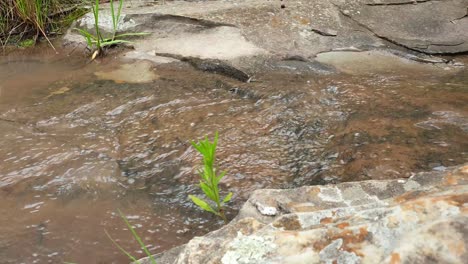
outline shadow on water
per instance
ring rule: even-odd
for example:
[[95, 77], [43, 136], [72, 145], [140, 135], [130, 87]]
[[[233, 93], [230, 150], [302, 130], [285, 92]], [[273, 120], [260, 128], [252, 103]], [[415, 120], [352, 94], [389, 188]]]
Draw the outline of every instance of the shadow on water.
[[[19, 57], [10, 56], [0, 62], [1, 93], [0, 98], [0, 258], [6, 263], [59, 263], [66, 261], [81, 263], [124, 263], [128, 262], [104, 235], [104, 228], [122, 245], [139, 257], [143, 254], [116, 213], [117, 208], [122, 210], [152, 251], [156, 253], [186, 242], [192, 237], [220, 227], [222, 223], [201, 211], [188, 201], [187, 194], [198, 194], [195, 168], [201, 161], [188, 142], [219, 130], [220, 135], [219, 160], [221, 168], [230, 171], [222, 183], [222, 189], [236, 193], [228, 212], [231, 219], [252, 191], [261, 188], [278, 188], [356, 180], [408, 177], [418, 171], [437, 169], [466, 162], [468, 145], [468, 100], [466, 72], [434, 76], [424, 71], [408, 74], [397, 72], [364, 75], [348, 74], [322, 75], [304, 72], [297, 74], [280, 68], [258, 73], [256, 82], [245, 84], [224, 77], [196, 71], [183, 64], [175, 63], [163, 66], [154, 66], [139, 62], [125, 66], [126, 72], [137, 68], [139, 74], [117, 75], [108, 73], [123, 66], [110, 58], [85, 66], [81, 58]], [[146, 71], [152, 78], [143, 80]]]

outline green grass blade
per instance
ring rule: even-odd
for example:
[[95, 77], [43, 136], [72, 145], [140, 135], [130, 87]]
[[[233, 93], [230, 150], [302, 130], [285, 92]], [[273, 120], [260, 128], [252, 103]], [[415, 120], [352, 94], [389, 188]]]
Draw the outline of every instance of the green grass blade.
[[92, 45], [93, 46], [91, 38], [89, 36], [85, 36], [86, 42], [87, 42], [87, 46], [91, 49], [92, 49]]
[[122, 9], [124, 0], [119, 0], [119, 6], [117, 16], [117, 21], [115, 31], [116, 33], [118, 30], [118, 26], [120, 19]]
[[93, 35], [87, 31], [82, 29], [76, 28], [74, 29], [76, 30], [82, 35], [86, 37], [88, 37], [92, 39], [97, 40], [97, 38]]
[[95, 27], [97, 39], [97, 48], [100, 49], [101, 47], [101, 41], [102, 37], [100, 33], [99, 24], [99, 0], [96, 0], [95, 3], [95, 5], [93, 7], [93, 11], [95, 23]]
[[125, 223], [132, 233], [132, 234], [139, 244], [140, 246], [144, 251], [147, 255], [151, 261], [151, 263], [156, 264], [156, 261], [153, 256], [149, 251], [146, 246], [128, 221], [127, 219], [119, 209], [118, 211]]
[[144, 36], [152, 34], [148, 32], [136, 32], [134, 33], [127, 33], [116, 35], [115, 38], [127, 37], [132, 36]]
[[198, 206], [206, 211], [210, 212], [217, 215], [219, 214], [213, 209], [211, 207], [208, 203], [197, 197], [192, 195], [189, 195], [189, 198]]
[[114, 8], [113, 0], [110, 0], [111, 15], [112, 19], [113, 27], [114, 34], [115, 36], [116, 28], [116, 22]]
[[93, 39], [95, 43], [96, 37], [91, 34], [87, 31], [82, 29], [75, 28], [85, 39], [89, 48], [92, 48], [93, 46]]
[[111, 41], [105, 41], [101, 43], [101, 47], [104, 47], [114, 45], [126, 43], [131, 43], [130, 41], [120, 40], [115, 40]]
[[128, 252], [119, 245], [110, 235], [105, 229], [104, 231], [107, 236], [119, 250], [129, 257], [132, 261], [138, 264], [142, 264], [139, 261]]

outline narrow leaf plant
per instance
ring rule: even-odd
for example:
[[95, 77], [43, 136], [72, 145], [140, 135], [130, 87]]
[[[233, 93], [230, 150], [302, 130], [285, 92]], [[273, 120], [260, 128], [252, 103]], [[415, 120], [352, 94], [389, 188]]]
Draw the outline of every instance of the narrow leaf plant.
[[233, 193], [231, 192], [221, 199], [219, 188], [219, 183], [226, 174], [225, 171], [218, 173], [215, 167], [216, 155], [216, 151], [218, 140], [218, 132], [216, 132], [213, 143], [207, 137], [197, 143], [193, 141], [191, 143], [194, 148], [203, 156], [203, 167], [198, 172], [200, 176], [200, 181], [199, 186], [206, 196], [211, 202], [205, 200], [193, 195], [189, 195], [189, 198], [198, 206], [202, 209], [218, 216], [227, 224], [227, 219], [225, 215], [224, 206], [227, 203], [231, 200]]
[[[120, 210], [118, 210], [118, 212], [120, 216], [124, 221], [127, 227], [128, 227], [136, 241], [137, 241], [141, 248], [145, 253], [148, 257], [149, 263], [153, 264], [157, 264], [155, 259], [146, 246], [142, 240], [131, 225], [128, 220]], [[133, 264], [141, 264], [141, 262], [122, 247], [113, 239], [107, 231], [108, 230], [104, 230], [107, 236], [117, 248], [131, 260]]]
[[94, 18], [94, 23], [96, 35], [94, 35], [87, 31], [83, 29], [75, 28], [85, 39], [89, 49], [94, 50], [92, 57], [93, 61], [97, 56], [102, 54], [105, 47], [110, 46], [128, 43], [132, 42], [122, 39], [124, 38], [134, 36], [142, 36], [147, 35], [150, 33], [140, 32], [120, 34], [117, 34], [124, 0], [119, 0], [119, 4], [117, 10], [115, 9], [114, 4], [114, 0], [110, 0], [110, 5], [112, 21], [112, 37], [108, 38], [103, 38], [101, 31], [99, 27], [99, 16], [100, 4], [99, 0], [95, 0], [95, 2], [92, 6], [92, 10]]

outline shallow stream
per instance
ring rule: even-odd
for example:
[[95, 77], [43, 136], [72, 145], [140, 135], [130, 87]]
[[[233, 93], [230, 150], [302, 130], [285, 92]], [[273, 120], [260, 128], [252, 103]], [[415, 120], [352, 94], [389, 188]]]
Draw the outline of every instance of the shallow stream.
[[59, 56], [32, 51], [27, 54], [11, 54], [0, 58], [0, 258], [3, 263], [129, 263], [104, 233], [104, 229], [120, 244], [139, 258], [144, 255], [116, 212], [120, 208], [154, 254], [185, 243], [194, 236], [202, 235], [221, 226], [221, 222], [196, 208], [187, 198], [187, 194], [198, 194], [196, 169], [201, 159], [190, 146], [190, 141], [219, 130], [220, 137], [218, 158], [220, 168], [229, 171], [222, 183], [223, 190], [236, 193], [227, 214], [231, 220], [253, 190], [264, 188], [288, 188], [303, 185], [333, 183], [345, 181], [410, 177], [413, 173], [430, 170], [439, 170], [468, 161], [468, 73], [466, 69], [424, 65], [395, 58], [368, 53], [351, 58], [339, 53], [318, 57], [321, 61], [334, 64], [342, 73], [323, 73], [301, 61], [284, 61], [258, 70], [252, 83], [242, 83], [226, 77], [198, 71], [182, 63], [155, 66], [148, 62], [122, 62], [111, 57], [89, 64], [80, 56]]

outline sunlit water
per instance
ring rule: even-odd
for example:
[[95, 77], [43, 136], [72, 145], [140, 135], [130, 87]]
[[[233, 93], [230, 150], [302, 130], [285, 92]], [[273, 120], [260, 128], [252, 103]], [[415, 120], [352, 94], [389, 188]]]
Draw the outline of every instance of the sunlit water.
[[289, 67], [276, 67], [256, 73], [254, 82], [247, 84], [216, 75], [195, 71], [183, 63], [150, 67], [152, 79], [145, 83], [132, 83], [123, 77], [115, 81], [100, 79], [104, 75], [94, 73], [120, 68], [119, 63], [111, 58], [90, 64], [80, 57], [29, 56], [8, 56], [0, 59], [0, 259], [5, 263], [129, 263], [105, 234], [104, 229], [125, 248], [138, 257], [144, 256], [117, 212], [118, 208], [125, 214], [152, 252], [156, 253], [184, 243], [194, 236], [204, 234], [221, 226], [221, 222], [196, 208], [187, 198], [187, 194], [199, 194], [195, 169], [201, 159], [190, 146], [190, 141], [219, 130], [220, 137], [218, 158], [220, 168], [229, 171], [222, 183], [222, 189], [236, 193], [227, 213], [231, 219], [252, 191], [262, 188], [285, 188], [308, 184], [320, 184], [358, 180], [408, 177], [416, 172], [435, 169], [439, 170], [468, 161], [468, 74], [464, 69], [437, 75], [431, 70], [404, 71], [400, 70], [366, 74], [336, 74], [326, 75], [309, 72], [298, 73]]

